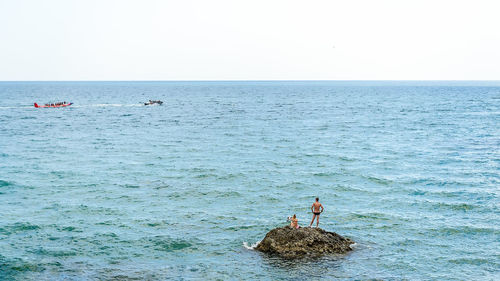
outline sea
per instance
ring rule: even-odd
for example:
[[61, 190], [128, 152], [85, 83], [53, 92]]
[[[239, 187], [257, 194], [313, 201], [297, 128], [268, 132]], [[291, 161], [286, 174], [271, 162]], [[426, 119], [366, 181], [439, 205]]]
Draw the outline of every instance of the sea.
[[[0, 82], [0, 280], [500, 280], [500, 81], [215, 81], [67, 82]], [[310, 208], [317, 196], [325, 209], [320, 218], [320, 227], [356, 241], [352, 252], [342, 255], [285, 259], [255, 251], [254, 246], [273, 228], [287, 225], [286, 217], [296, 214], [302, 227], [308, 226], [312, 217]], [[34, 108], [33, 103], [62, 102], [74, 103], [67, 108]], [[150, 100], [163, 100], [163, 105], [144, 106]]]

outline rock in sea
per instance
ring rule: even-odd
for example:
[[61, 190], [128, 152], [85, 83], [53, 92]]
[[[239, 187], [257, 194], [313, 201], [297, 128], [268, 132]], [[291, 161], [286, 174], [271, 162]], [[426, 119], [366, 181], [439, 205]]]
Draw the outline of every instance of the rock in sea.
[[343, 237], [333, 232], [329, 232], [319, 228], [304, 227], [304, 228], [295, 229], [289, 226], [275, 228], [268, 232], [263, 240], [254, 248], [259, 251], [278, 255], [285, 258], [294, 258], [306, 256], [314, 256], [326, 254], [344, 254], [353, 249], [349, 246], [355, 243], [351, 240]]

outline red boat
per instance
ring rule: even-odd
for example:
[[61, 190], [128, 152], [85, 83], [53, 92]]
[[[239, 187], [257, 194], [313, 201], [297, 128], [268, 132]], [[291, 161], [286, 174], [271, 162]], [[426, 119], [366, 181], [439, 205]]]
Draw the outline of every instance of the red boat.
[[73, 103], [56, 104], [40, 105], [39, 105], [36, 103], [34, 103], [35, 108], [47, 108], [52, 107], [50, 108], [62, 107], [66, 107], [72, 105]]

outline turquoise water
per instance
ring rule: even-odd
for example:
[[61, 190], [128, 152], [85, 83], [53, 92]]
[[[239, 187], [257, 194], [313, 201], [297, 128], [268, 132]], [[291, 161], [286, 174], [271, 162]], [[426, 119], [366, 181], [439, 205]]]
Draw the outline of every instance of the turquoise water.
[[[47, 280], [244, 279], [248, 280], [357, 279], [498, 280], [500, 271], [500, 82], [275, 82], [1, 82], [0, 88], [0, 280]], [[251, 249], [272, 228], [286, 224], [286, 217], [295, 213], [301, 225], [307, 225], [311, 217], [309, 209], [316, 195], [325, 207], [319, 226], [357, 241], [354, 251], [348, 255], [290, 261], [262, 254]], [[32, 102], [73, 101], [71, 108], [34, 109]], [[164, 106], [140, 106], [149, 99], [162, 99]]]

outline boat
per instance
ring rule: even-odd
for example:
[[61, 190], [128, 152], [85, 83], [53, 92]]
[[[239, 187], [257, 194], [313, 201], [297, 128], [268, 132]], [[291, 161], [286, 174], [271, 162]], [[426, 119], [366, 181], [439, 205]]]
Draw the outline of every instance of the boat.
[[163, 102], [159, 100], [148, 100], [150, 101], [143, 104], [146, 105], [152, 105], [156, 104], [161, 105], [163, 104]]
[[36, 108], [47, 108], [51, 107], [49, 108], [63, 107], [67, 107], [73, 104], [74, 103], [66, 103], [56, 104], [52, 103], [44, 105], [38, 105], [35, 101], [34, 106]]

